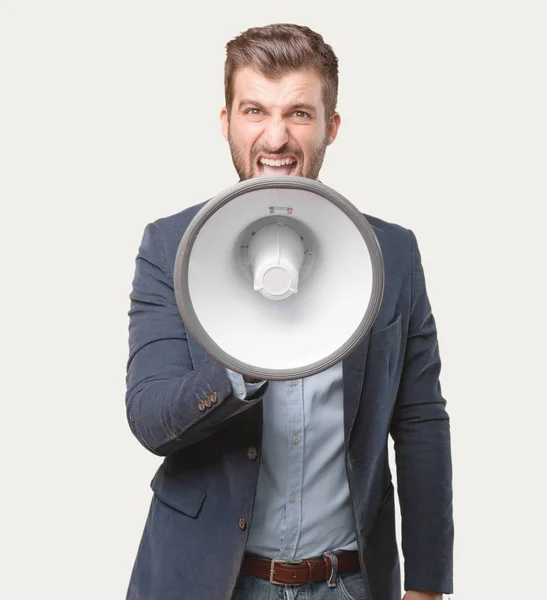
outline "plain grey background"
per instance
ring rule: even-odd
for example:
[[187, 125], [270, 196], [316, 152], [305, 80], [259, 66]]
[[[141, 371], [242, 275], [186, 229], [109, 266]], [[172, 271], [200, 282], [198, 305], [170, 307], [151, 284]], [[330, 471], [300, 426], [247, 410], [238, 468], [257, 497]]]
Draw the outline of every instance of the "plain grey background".
[[339, 56], [341, 129], [337, 141], [328, 149], [321, 179], [365, 212], [413, 229], [420, 244], [430, 298], [437, 321], [443, 367], [441, 379], [452, 422], [456, 526], [455, 599], [543, 598], [545, 549], [545, 324], [546, 78], [546, 10], [544, 2], [379, 2], [197, 3], [106, 0], [32, 2], [0, 0], [0, 198], [2, 202], [2, 387], [1, 596], [9, 599], [122, 599], [125, 591], [151, 496], [149, 482], [161, 459], [146, 452], [132, 436], [126, 423], [124, 402], [129, 294], [137, 250], [146, 223], [216, 195], [237, 180], [217, 117], [223, 104], [223, 67], [226, 42], [250, 26], [294, 21], [319, 31]]

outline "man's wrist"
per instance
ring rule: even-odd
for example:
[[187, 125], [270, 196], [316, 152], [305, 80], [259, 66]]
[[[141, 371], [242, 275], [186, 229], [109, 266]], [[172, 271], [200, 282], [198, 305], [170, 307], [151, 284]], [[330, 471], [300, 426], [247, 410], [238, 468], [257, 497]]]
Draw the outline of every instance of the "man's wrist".
[[248, 396], [252, 396], [264, 385], [265, 381], [249, 377], [245, 377], [241, 374], [226, 368], [226, 371], [232, 387], [233, 394], [240, 400], [246, 400]]
[[245, 382], [246, 383], [252, 383], [250, 384], [259, 383], [263, 381], [263, 380], [257, 378], [246, 376], [248, 375], [243, 375], [243, 379]]

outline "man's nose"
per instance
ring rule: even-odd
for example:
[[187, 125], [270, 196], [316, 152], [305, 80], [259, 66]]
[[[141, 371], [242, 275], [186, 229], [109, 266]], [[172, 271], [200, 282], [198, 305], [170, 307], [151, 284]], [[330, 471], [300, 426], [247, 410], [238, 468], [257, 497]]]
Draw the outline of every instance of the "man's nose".
[[268, 146], [272, 152], [275, 152], [288, 142], [289, 137], [286, 123], [282, 120], [271, 120], [266, 126], [263, 136]]

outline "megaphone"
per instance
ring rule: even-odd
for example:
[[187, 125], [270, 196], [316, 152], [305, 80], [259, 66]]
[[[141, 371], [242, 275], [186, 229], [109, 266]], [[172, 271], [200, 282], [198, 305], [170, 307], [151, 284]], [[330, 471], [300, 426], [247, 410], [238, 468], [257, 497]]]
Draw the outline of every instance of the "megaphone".
[[209, 355], [233, 371], [262, 380], [287, 380], [307, 377], [327, 369], [342, 360], [360, 344], [371, 328], [379, 311], [384, 289], [384, 269], [380, 246], [371, 226], [363, 215], [342, 195], [318, 181], [296, 176], [265, 176], [239, 182], [206, 203], [191, 221], [180, 242], [175, 260], [174, 283], [177, 305], [187, 330]]

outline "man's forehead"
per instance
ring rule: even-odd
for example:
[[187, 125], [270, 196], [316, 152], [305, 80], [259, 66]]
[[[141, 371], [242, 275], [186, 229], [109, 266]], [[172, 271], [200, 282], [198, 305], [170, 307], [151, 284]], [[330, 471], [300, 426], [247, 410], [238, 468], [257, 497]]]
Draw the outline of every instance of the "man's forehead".
[[236, 72], [234, 78], [234, 102], [238, 103], [245, 99], [266, 100], [273, 101], [280, 100], [292, 102], [304, 102], [313, 103], [318, 105], [322, 104], [322, 80], [314, 70], [296, 70], [277, 78], [271, 78], [249, 67], [243, 67]]

